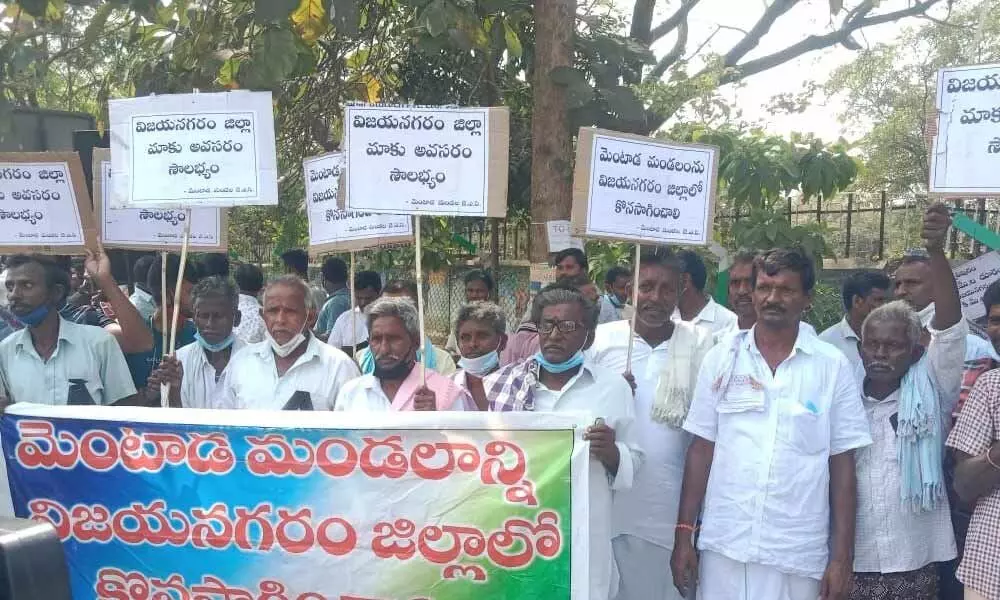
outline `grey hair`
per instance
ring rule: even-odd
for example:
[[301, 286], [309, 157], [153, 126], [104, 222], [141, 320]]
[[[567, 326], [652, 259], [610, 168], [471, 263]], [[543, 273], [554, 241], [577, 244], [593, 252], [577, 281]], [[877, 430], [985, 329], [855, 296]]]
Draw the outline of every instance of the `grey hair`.
[[584, 313], [584, 323], [590, 330], [595, 328], [599, 318], [599, 311], [596, 305], [587, 298], [576, 288], [558, 284], [549, 285], [535, 296], [531, 309], [531, 321], [538, 325], [544, 308], [560, 304], [575, 303], [580, 305]]
[[268, 282], [262, 294], [261, 301], [262, 305], [266, 303], [267, 294], [274, 286], [282, 286], [300, 289], [304, 298], [305, 308], [307, 312], [316, 310], [315, 303], [309, 286], [299, 275], [287, 274], [276, 277]]
[[906, 333], [911, 347], [919, 344], [922, 334], [922, 326], [919, 316], [906, 301], [897, 300], [885, 304], [871, 311], [862, 324], [862, 339], [870, 324], [893, 322], [903, 323], [906, 327]]
[[199, 281], [192, 290], [192, 302], [197, 302], [199, 299], [211, 297], [218, 298], [223, 298], [230, 302], [234, 309], [238, 308], [239, 298], [238, 291], [233, 283], [227, 278], [219, 276], [210, 276]]
[[506, 317], [501, 307], [492, 302], [484, 301], [476, 301], [461, 307], [456, 318], [454, 330], [456, 336], [461, 325], [468, 321], [479, 321], [489, 324], [496, 333], [503, 334], [506, 332]]
[[409, 298], [399, 297], [389, 297], [383, 296], [366, 307], [367, 325], [370, 333], [375, 320], [382, 317], [395, 317], [400, 319], [408, 333], [415, 339], [419, 339], [419, 325], [417, 309], [413, 302]]

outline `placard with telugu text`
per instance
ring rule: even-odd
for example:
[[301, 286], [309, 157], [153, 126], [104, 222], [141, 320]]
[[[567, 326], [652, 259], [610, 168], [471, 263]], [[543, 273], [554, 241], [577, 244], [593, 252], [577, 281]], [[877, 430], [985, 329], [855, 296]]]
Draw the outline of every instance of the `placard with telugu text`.
[[503, 217], [506, 213], [508, 173], [509, 113], [508, 108], [457, 108], [375, 105], [348, 106], [345, 115], [345, 142], [347, 155], [346, 208], [371, 212], [482, 217]]
[[989, 285], [1000, 278], [1000, 253], [993, 251], [969, 261], [954, 269], [954, 274], [958, 288], [961, 301], [963, 314], [967, 319], [975, 320], [985, 316], [986, 312], [982, 300], [983, 293]]
[[[188, 213], [184, 208], [164, 209], [140, 208], [114, 208], [110, 202], [112, 170], [109, 149], [95, 149], [93, 161], [95, 212], [99, 235], [105, 248], [121, 248], [164, 251], [180, 250], [183, 244], [183, 236]], [[226, 209], [207, 207], [190, 208], [191, 222], [189, 246], [193, 251], [210, 252], [226, 250], [227, 234]]]
[[647, 137], [582, 127], [578, 140], [572, 216], [573, 233], [586, 237], [656, 244], [705, 245], [711, 243], [718, 164], [718, 148], [705, 145], [666, 142]]
[[344, 157], [342, 153], [332, 153], [304, 159], [303, 164], [307, 213], [309, 221], [310, 252], [317, 253], [358, 250], [408, 242], [413, 239], [412, 219], [411, 215], [394, 215], [352, 210], [342, 210], [338, 208], [338, 198], [342, 196], [343, 163]]
[[236, 91], [220, 93], [178, 94], [114, 100], [109, 100], [113, 182], [112, 205], [118, 208], [167, 208], [199, 206], [274, 205], [278, 200], [274, 129], [271, 94], [267, 92]]
[[76, 152], [38, 153], [0, 153], [0, 251], [9, 253], [34, 252], [53, 254], [79, 254], [92, 243], [94, 234], [94, 222], [81, 164]]

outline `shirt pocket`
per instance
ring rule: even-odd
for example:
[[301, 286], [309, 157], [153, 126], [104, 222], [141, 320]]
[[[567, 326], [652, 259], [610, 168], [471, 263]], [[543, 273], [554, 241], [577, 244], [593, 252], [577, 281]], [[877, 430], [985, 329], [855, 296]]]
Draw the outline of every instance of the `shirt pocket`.
[[827, 415], [810, 411], [803, 406], [798, 405], [786, 411], [782, 417], [783, 438], [792, 449], [806, 455], [817, 455], [827, 452], [829, 444], [829, 429]]

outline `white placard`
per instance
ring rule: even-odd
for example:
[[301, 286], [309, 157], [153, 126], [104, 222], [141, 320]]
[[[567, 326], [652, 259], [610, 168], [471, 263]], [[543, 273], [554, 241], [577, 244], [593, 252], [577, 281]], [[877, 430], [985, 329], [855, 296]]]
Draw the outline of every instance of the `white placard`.
[[582, 239], [571, 235], [571, 224], [569, 220], [557, 220], [546, 222], [546, 228], [549, 252], [556, 253], [568, 248], [573, 248], [584, 249], [584, 243]]
[[1000, 253], [993, 251], [978, 257], [961, 265], [953, 270], [961, 299], [963, 315], [970, 320], [975, 320], [985, 316], [985, 308], [982, 302], [982, 296], [988, 286], [1000, 278]]
[[337, 204], [344, 156], [340, 152], [307, 158], [303, 162], [307, 212], [309, 223], [310, 248], [331, 251], [338, 249], [359, 249], [378, 246], [390, 242], [398, 242], [400, 236], [408, 237], [413, 235], [412, 217], [408, 215], [377, 214], [369, 212], [338, 209]]
[[278, 200], [273, 114], [270, 92], [236, 92], [164, 95], [109, 101], [113, 180], [113, 203], [114, 207], [171, 208], [182, 206], [198, 206], [275, 205]]
[[574, 186], [573, 227], [580, 236], [661, 244], [707, 245], [711, 240], [718, 149], [710, 146], [662, 142], [649, 138], [599, 130], [581, 129]]
[[[497, 114], [508, 118], [506, 109], [368, 106], [348, 106], [345, 115], [345, 141], [347, 156], [346, 207], [356, 210], [387, 213], [467, 216], [472, 217], [503, 216], [506, 210], [507, 158], [506, 120], [496, 125]], [[503, 129], [503, 139], [497, 143], [494, 124]]]
[[949, 195], [967, 194], [1000, 195], [1000, 64], [949, 67], [939, 70], [936, 103], [938, 114], [938, 131], [932, 143], [930, 193]]
[[79, 201], [72, 182], [70, 167], [67, 162], [0, 162], [0, 247], [21, 248], [26, 251], [41, 246], [81, 248], [87, 244]]
[[[112, 172], [111, 161], [100, 161], [95, 172], [101, 175], [99, 218], [102, 243], [106, 247], [162, 249], [166, 245], [180, 247], [183, 243], [183, 235], [187, 216], [184, 208], [168, 209], [129, 208], [117, 209], [111, 206]], [[191, 226], [189, 247], [197, 249], [224, 247], [223, 240], [221, 208], [197, 207], [191, 209]]]

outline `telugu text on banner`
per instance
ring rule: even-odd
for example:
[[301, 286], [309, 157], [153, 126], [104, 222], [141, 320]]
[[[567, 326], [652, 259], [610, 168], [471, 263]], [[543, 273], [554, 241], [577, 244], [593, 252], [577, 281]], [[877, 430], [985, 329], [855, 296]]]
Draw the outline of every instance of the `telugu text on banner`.
[[586, 598], [586, 539], [586, 524], [587, 451], [577, 437], [579, 423], [564, 415], [422, 414], [349, 415], [321, 413], [54, 407], [18, 404], [10, 408], [2, 421], [2, 438], [16, 514], [52, 523], [65, 545], [75, 599], [144, 600], [156, 598], [226, 598], [246, 600], [388, 600], [496, 598], [575, 600]]

